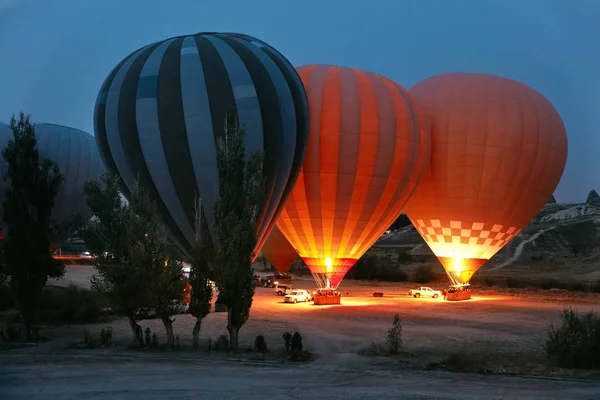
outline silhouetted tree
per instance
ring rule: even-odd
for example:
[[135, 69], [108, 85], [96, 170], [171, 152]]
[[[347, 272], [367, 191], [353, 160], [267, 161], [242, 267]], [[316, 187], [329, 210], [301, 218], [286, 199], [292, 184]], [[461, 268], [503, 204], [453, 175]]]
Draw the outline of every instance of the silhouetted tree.
[[40, 306], [42, 291], [49, 277], [55, 278], [64, 275], [64, 265], [53, 259], [49, 250], [49, 234], [52, 210], [54, 206], [54, 201], [63, 181], [57, 165], [46, 159], [41, 158], [38, 151], [34, 125], [29, 116], [21, 112], [18, 119], [13, 115], [10, 124], [14, 139], [10, 141], [2, 153], [8, 167], [7, 178], [7, 186], [4, 196], [4, 221], [9, 233], [3, 242], [3, 273], [10, 277], [10, 282], [24, 326], [23, 330], [27, 340], [31, 340], [31, 327]]
[[128, 317], [133, 336], [134, 346], [142, 346], [143, 340], [142, 330], [137, 321], [155, 315], [163, 321], [167, 335], [167, 346], [174, 347], [174, 339], [171, 317], [183, 310], [181, 301], [185, 282], [181, 279], [181, 267], [171, 255], [172, 245], [168, 242], [164, 228], [158, 221], [154, 204], [145, 190], [138, 185], [135, 186], [127, 203], [123, 202], [119, 193], [118, 177], [104, 174], [99, 182], [86, 182], [85, 189], [88, 205], [94, 216], [92, 220], [86, 221], [79, 217], [79, 233], [86, 243], [90, 252], [96, 259], [96, 269], [99, 273], [91, 279], [93, 288], [108, 295], [113, 305]]
[[199, 200], [195, 212], [195, 242], [192, 253], [190, 276], [189, 280], [192, 287], [190, 300], [189, 311], [196, 319], [193, 331], [193, 347], [198, 349], [199, 343], [199, 335], [202, 325], [202, 321], [210, 312], [213, 289], [211, 279], [211, 272], [214, 268], [215, 257], [214, 250], [208, 233], [206, 229], [201, 200]]
[[245, 160], [245, 128], [239, 125], [236, 116], [228, 116], [225, 123], [225, 136], [217, 140], [217, 161], [219, 173], [219, 196], [214, 208], [214, 218], [216, 282], [219, 290], [219, 301], [228, 307], [228, 328], [231, 349], [237, 352], [239, 331], [248, 319], [254, 293], [253, 276], [251, 261], [257, 241], [257, 221], [264, 197], [263, 155], [261, 151], [254, 152]]

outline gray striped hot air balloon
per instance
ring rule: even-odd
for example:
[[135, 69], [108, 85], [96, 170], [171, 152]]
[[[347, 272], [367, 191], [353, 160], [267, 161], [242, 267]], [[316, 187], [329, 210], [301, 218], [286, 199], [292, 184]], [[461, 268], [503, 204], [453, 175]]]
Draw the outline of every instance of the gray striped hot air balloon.
[[85, 182], [91, 180], [98, 181], [104, 169], [94, 137], [90, 134], [81, 130], [64, 126], [46, 123], [36, 124], [36, 137], [40, 156], [48, 159], [57, 164], [61, 173], [64, 177], [64, 181], [55, 199], [55, 204], [52, 214], [51, 244], [62, 244], [72, 232], [70, 221], [74, 213], [80, 213], [91, 218], [84, 191]]
[[[63, 126], [45, 123], [39, 123], [35, 127], [38, 150], [41, 157], [48, 159], [57, 164], [61, 173], [64, 177], [64, 181], [56, 197], [51, 219], [50, 241], [54, 245], [61, 245], [72, 231], [71, 221], [74, 213], [81, 213], [91, 217], [84, 192], [84, 183], [89, 180], [99, 180], [103, 168], [99, 153], [93, 136], [83, 131]], [[1, 204], [4, 200], [4, 194], [7, 184], [7, 165], [2, 157], [0, 164], [1, 183], [0, 188], [0, 216], [3, 216], [3, 208]], [[0, 123], [0, 149], [5, 148], [9, 140], [15, 139], [8, 125]], [[2, 234], [6, 234], [6, 228], [2, 222]]]
[[246, 154], [260, 149], [264, 151], [264, 170], [268, 192], [258, 224], [257, 253], [262, 246], [294, 185], [303, 161], [308, 139], [308, 103], [303, 85], [293, 66], [279, 52], [260, 40], [245, 35], [230, 33], [200, 33], [194, 35], [175, 37], [142, 47], [123, 59], [111, 72], [101, 87], [96, 103], [94, 119], [96, 140], [106, 168], [121, 177], [124, 193], [127, 197], [137, 179], [149, 191], [174, 242], [188, 255], [194, 240], [194, 215], [196, 199], [201, 197], [208, 230], [213, 231], [213, 207], [218, 195], [219, 180], [216, 160], [215, 139], [223, 136], [226, 113], [233, 111], [246, 127]]

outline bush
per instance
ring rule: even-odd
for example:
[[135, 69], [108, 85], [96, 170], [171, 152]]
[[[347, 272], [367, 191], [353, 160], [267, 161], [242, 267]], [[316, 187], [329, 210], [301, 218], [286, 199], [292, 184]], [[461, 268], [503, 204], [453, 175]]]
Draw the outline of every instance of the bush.
[[98, 337], [97, 338], [92, 335], [88, 329], [84, 329], [84, 339], [83, 343], [85, 347], [92, 348], [108, 347], [112, 346], [113, 330], [111, 326], [106, 328], [102, 328]]
[[268, 352], [266, 341], [263, 335], [258, 335], [256, 338], [254, 344], [254, 350], [260, 353], [264, 353]]
[[388, 332], [387, 336], [387, 340], [388, 350], [390, 354], [395, 355], [399, 353], [402, 348], [402, 324], [400, 319], [399, 314], [395, 314], [394, 316], [392, 328]]
[[94, 322], [99, 319], [103, 313], [103, 300], [100, 293], [81, 288], [74, 285], [65, 288], [59, 287], [45, 287], [42, 293], [41, 308], [38, 315], [39, 322], [52, 323]]
[[494, 278], [486, 277], [484, 281], [487, 286], [490, 287], [494, 287], [497, 283], [495, 279]]
[[418, 283], [425, 284], [423, 283], [428, 283], [434, 280], [435, 276], [431, 267], [427, 265], [421, 265], [419, 266], [418, 266], [414, 273], [413, 278], [413, 282]]
[[282, 336], [284, 340], [284, 344], [286, 352], [290, 352], [291, 348], [292, 334], [288, 332], [285, 332]]
[[104, 303], [101, 293], [95, 292], [72, 285], [65, 288], [61, 287], [45, 287], [42, 294], [41, 308], [38, 315], [39, 322], [54, 323], [93, 322], [99, 320], [103, 313]]
[[230, 348], [229, 339], [227, 335], [221, 334], [218, 338], [215, 344], [215, 350], [218, 351], [228, 351]]
[[505, 284], [507, 288], [514, 288], [512, 289], [519, 288], [524, 288], [527, 286], [524, 282], [520, 281], [513, 277], [509, 277], [505, 279]]
[[410, 263], [414, 261], [412, 256], [405, 250], [403, 249], [401, 249], [397, 251], [397, 262], [400, 263]]
[[303, 348], [302, 340], [302, 336], [298, 333], [300, 332], [295, 332], [292, 337], [291, 344], [291, 351], [294, 352], [301, 352]]
[[0, 283], [0, 311], [10, 310], [15, 308], [15, 304], [14, 300], [10, 286], [6, 283]]
[[551, 358], [556, 360], [559, 366], [570, 368], [596, 368], [600, 367], [600, 316], [591, 312], [581, 315], [569, 308], [563, 310], [561, 317], [561, 324], [559, 327], [551, 326], [545, 346], [546, 354]]

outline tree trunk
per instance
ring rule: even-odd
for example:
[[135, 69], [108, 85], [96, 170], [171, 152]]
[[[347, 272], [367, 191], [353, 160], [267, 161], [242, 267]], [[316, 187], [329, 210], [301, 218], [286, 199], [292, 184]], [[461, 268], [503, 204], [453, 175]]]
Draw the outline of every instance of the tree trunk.
[[175, 343], [174, 342], [173, 324], [173, 320], [168, 316], [162, 316], [161, 319], [164, 325], [166, 331], [167, 339], [167, 347], [171, 349], [174, 348]]
[[239, 352], [239, 331], [241, 327], [232, 321], [233, 320], [232, 315], [232, 311], [230, 308], [228, 311], [228, 323], [227, 327], [230, 337], [230, 349], [234, 352]]
[[132, 345], [135, 347], [142, 347], [143, 341], [142, 327], [136, 322], [133, 316], [129, 316], [129, 323], [132, 330], [133, 336], [133, 340]]
[[199, 346], [199, 334], [201, 329], [202, 323], [202, 318], [196, 318], [196, 321], [193, 330], [193, 348], [198, 350]]

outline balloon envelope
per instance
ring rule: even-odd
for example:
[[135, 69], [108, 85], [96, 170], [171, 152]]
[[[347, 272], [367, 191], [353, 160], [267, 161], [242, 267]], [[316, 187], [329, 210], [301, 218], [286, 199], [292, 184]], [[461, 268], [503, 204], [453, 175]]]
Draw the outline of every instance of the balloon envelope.
[[432, 77], [417, 84], [409, 90], [419, 103], [431, 125], [432, 150], [427, 172], [406, 207], [406, 212], [413, 224], [439, 259], [454, 284], [466, 284], [480, 267], [525, 227], [544, 205], [558, 184], [565, 166], [567, 154], [567, 136], [563, 122], [552, 104], [540, 94], [527, 86], [512, 80], [491, 75], [468, 73], [452, 73]]
[[320, 287], [336, 287], [356, 261], [399, 216], [405, 203], [422, 176], [429, 156], [429, 134], [419, 108], [407, 91], [395, 82], [376, 74], [349, 68], [323, 65], [309, 65], [297, 68], [307, 91], [310, 111], [310, 131], [308, 149], [298, 181], [277, 223], [278, 227], [307, 264]]
[[[60, 245], [72, 232], [71, 220], [74, 214], [80, 213], [91, 218], [84, 191], [84, 183], [89, 180], [99, 180], [103, 168], [99, 153], [93, 136], [86, 132], [65, 126], [43, 123], [35, 124], [36, 137], [38, 150], [41, 158], [48, 159], [57, 165], [64, 179], [60, 189], [55, 199], [51, 217], [51, 225], [50, 240], [53, 245]], [[4, 148], [14, 137], [9, 126], [0, 123], [0, 148]], [[2, 193], [0, 200], [4, 201], [4, 191], [6, 187], [7, 169], [8, 167], [4, 160], [0, 162], [2, 179], [1, 187]], [[0, 211], [3, 213], [3, 206]]]
[[291, 267], [293, 262], [298, 258], [298, 254], [294, 248], [276, 226], [275, 226], [266, 241], [262, 249], [263, 256], [271, 263], [272, 263], [277, 271], [281, 273], [288, 272]]
[[121, 176], [124, 194], [128, 196], [137, 179], [149, 191], [171, 236], [184, 253], [188, 254], [195, 240], [195, 212], [200, 198], [208, 231], [212, 233], [214, 221], [213, 208], [219, 192], [219, 175], [216, 159], [215, 140], [224, 137], [225, 114], [233, 111], [246, 130], [246, 155], [258, 150], [264, 151], [264, 176], [268, 184], [258, 223], [257, 253], [274, 226], [274, 222], [298, 175], [305, 152], [308, 132], [308, 109], [306, 95], [301, 81], [293, 67], [277, 50], [253, 37], [232, 33], [199, 33], [163, 40], [138, 49], [120, 62], [109, 75], [100, 89], [94, 115], [96, 138], [107, 169]]

